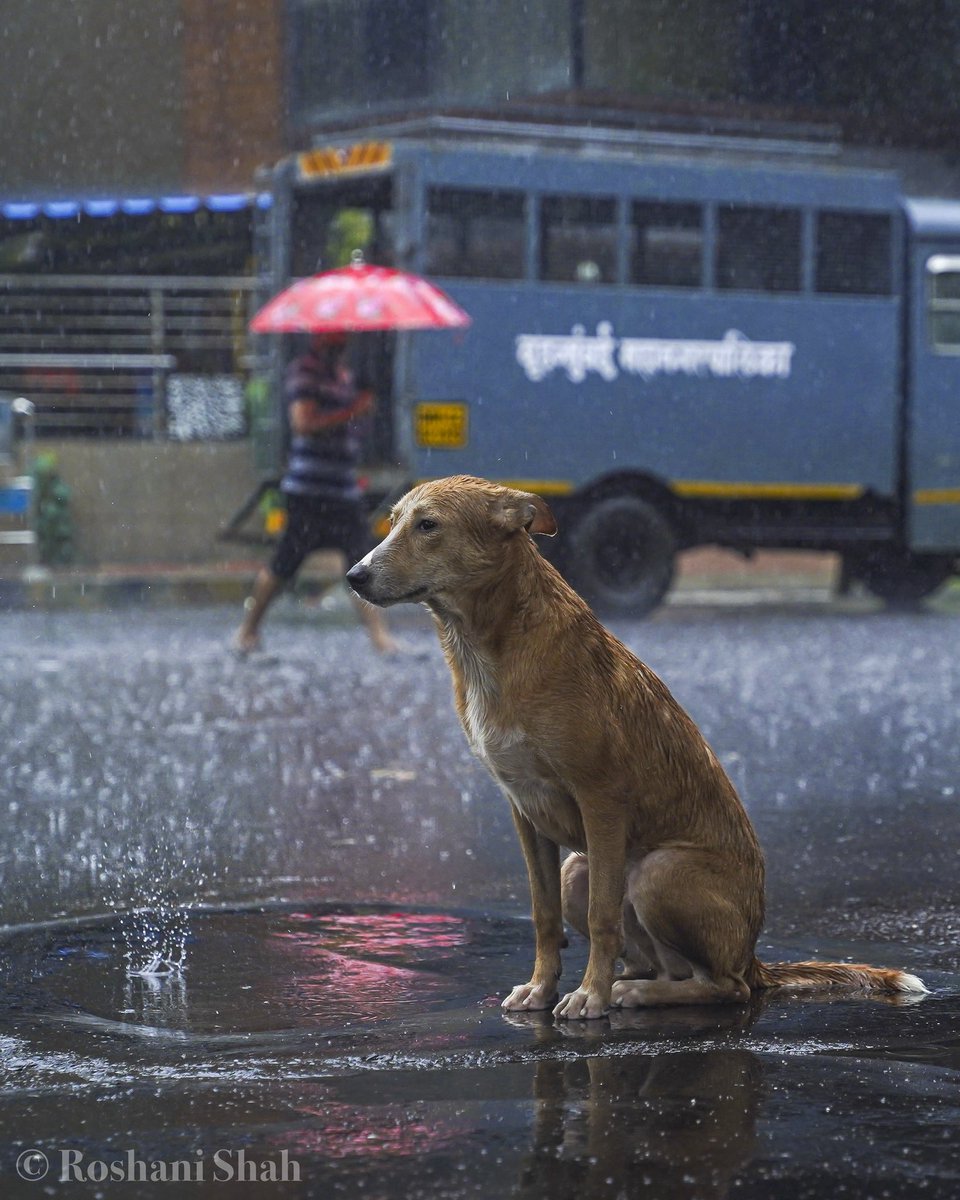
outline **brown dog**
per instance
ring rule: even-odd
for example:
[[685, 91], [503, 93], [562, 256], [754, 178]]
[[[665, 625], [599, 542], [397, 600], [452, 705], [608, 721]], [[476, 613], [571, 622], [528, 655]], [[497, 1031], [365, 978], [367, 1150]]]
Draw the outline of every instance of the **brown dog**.
[[[597, 1018], [613, 1005], [636, 1006], [745, 1002], [754, 989], [777, 986], [866, 988], [895, 993], [927, 991], [919, 979], [900, 971], [829, 963], [761, 964], [753, 951], [764, 917], [764, 864], [757, 838], [732, 784], [700, 732], [657, 676], [599, 624], [588, 607], [538, 551], [529, 534], [555, 534], [556, 524], [545, 501], [534, 495], [463, 476], [425, 483], [405, 495], [393, 509], [391, 534], [347, 573], [357, 594], [376, 605], [423, 601], [432, 612], [454, 683], [456, 705], [467, 739], [507, 794], [528, 868], [537, 954], [531, 980], [515, 987], [502, 1004], [508, 1010], [544, 1009], [555, 1001], [564, 939], [563, 918], [590, 938], [589, 959], [582, 983], [555, 1006], [558, 1018]], [[560, 846], [576, 851], [560, 867]], [[616, 958], [623, 957], [624, 972], [614, 980]]]

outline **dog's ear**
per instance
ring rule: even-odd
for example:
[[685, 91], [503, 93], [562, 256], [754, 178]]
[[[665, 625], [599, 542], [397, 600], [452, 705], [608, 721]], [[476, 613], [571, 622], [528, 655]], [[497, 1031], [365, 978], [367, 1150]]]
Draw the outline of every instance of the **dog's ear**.
[[495, 501], [492, 513], [492, 521], [498, 527], [509, 533], [524, 529], [530, 534], [556, 535], [557, 526], [552, 513], [544, 500], [535, 494], [511, 490], [505, 490], [504, 494]]

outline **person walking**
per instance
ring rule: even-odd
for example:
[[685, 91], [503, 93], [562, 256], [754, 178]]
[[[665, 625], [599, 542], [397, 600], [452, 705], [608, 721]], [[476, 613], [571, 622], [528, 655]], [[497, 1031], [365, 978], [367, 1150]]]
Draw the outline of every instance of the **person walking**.
[[[345, 558], [345, 569], [367, 554], [373, 542], [363, 507], [357, 472], [363, 427], [373, 410], [373, 394], [359, 391], [346, 361], [347, 335], [337, 333], [313, 334], [308, 352], [291, 361], [283, 381], [291, 436], [287, 467], [280, 486], [287, 507], [287, 522], [270, 563], [259, 570], [232, 645], [237, 653], [244, 656], [260, 647], [260, 626], [272, 602], [295, 576], [308, 554], [319, 549], [338, 549]], [[349, 595], [376, 650], [389, 654], [397, 649], [380, 611], [362, 601], [350, 590]]]

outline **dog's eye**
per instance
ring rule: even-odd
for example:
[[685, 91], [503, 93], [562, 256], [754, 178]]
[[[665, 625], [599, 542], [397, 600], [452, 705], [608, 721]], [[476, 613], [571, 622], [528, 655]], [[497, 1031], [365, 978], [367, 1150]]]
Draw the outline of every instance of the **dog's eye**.
[[422, 518], [417, 522], [416, 529], [422, 532], [430, 532], [435, 531], [438, 527], [438, 523], [436, 520], [429, 518]]

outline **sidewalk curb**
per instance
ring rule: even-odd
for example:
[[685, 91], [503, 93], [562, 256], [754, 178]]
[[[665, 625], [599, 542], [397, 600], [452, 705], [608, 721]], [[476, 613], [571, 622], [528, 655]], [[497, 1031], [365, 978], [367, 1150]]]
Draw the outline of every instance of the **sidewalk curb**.
[[[141, 606], [188, 606], [240, 605], [249, 594], [258, 564], [228, 569], [153, 569], [124, 571], [29, 570], [18, 576], [0, 574], [0, 613], [31, 610], [43, 611], [119, 609]], [[732, 576], [726, 579], [679, 580], [667, 597], [665, 606], [745, 606], [783, 601], [806, 603], [828, 603], [832, 596], [831, 588], [806, 576], [785, 577], [778, 580], [751, 580]], [[298, 578], [292, 590], [293, 597], [320, 598], [342, 581], [339, 572], [315, 570]]]
[[[67, 570], [46, 571], [34, 569], [15, 575], [0, 576], [0, 612], [30, 610], [90, 610], [143, 606], [192, 606], [241, 604], [249, 593], [257, 568], [255, 564], [248, 567], [226, 570], [163, 570], [91, 572]], [[312, 572], [297, 580], [294, 590], [296, 596], [321, 596], [339, 581], [334, 573]]]
[[[55, 567], [35, 565], [0, 568], [0, 612], [31, 610], [89, 610], [148, 606], [240, 605], [249, 594], [252, 583], [264, 560], [261, 556], [245, 556], [190, 564], [163, 562]], [[706, 546], [679, 556], [677, 574], [664, 606], [746, 606], [781, 602], [826, 604], [834, 597], [837, 572], [835, 556], [802, 552], [764, 552], [747, 561], [732, 552]], [[290, 594], [294, 597], [317, 599], [342, 582], [344, 563], [337, 552], [316, 552], [296, 578]]]

